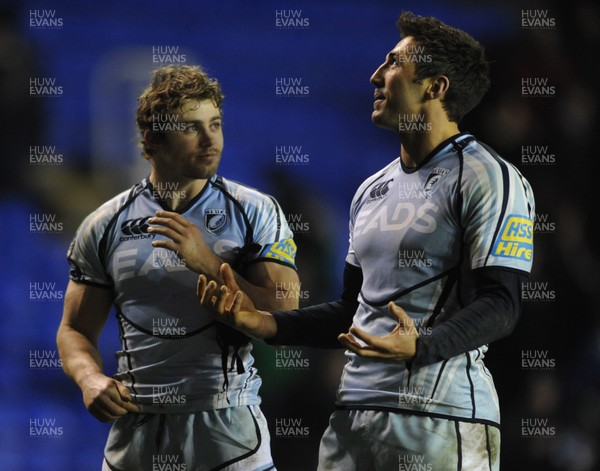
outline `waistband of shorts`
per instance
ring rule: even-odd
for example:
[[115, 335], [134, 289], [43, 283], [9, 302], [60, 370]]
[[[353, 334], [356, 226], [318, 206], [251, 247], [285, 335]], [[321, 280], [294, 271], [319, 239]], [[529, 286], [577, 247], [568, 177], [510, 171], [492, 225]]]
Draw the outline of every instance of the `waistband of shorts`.
[[186, 413], [200, 411], [221, 409], [238, 406], [259, 405], [261, 401], [259, 396], [240, 393], [240, 391], [229, 391], [215, 394], [215, 395], [191, 398], [185, 397], [180, 397], [176, 403], [157, 402], [161, 400], [156, 398], [156, 402], [137, 402], [140, 413], [153, 414], [169, 414]]
[[336, 410], [348, 410], [365, 411], [370, 410], [375, 411], [409, 415], [421, 416], [444, 419], [454, 421], [474, 423], [484, 424], [500, 428], [500, 423], [495, 421], [483, 418], [479, 418], [458, 416], [414, 410], [396, 408], [381, 406], [362, 405], [340, 404], [336, 404]]

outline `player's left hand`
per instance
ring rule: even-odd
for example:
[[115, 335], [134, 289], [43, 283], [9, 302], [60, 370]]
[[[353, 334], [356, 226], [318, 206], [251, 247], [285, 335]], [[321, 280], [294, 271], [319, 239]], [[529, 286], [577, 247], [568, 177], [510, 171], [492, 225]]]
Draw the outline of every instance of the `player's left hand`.
[[[389, 359], [408, 360], [413, 358], [416, 353], [416, 343], [419, 335], [412, 319], [402, 308], [391, 302], [388, 305], [388, 309], [398, 320], [398, 324], [391, 333], [385, 336], [375, 336], [353, 326], [350, 328], [350, 332], [338, 335], [338, 340], [347, 348], [361, 357], [377, 359]], [[362, 340], [365, 345], [361, 345], [355, 338]]]
[[161, 210], [156, 212], [156, 216], [149, 219], [150, 226], [147, 231], [151, 234], [159, 234], [169, 238], [156, 240], [152, 241], [152, 246], [172, 250], [176, 253], [177, 257], [185, 262], [187, 268], [197, 273], [206, 273], [212, 275], [213, 270], [217, 272], [221, 263], [207, 245], [198, 227], [179, 213]]

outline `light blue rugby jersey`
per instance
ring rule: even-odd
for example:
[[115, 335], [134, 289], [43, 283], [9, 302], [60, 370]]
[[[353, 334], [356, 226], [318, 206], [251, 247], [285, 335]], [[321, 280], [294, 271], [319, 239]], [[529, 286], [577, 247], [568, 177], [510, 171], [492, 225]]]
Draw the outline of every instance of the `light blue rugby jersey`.
[[[380, 336], [389, 334], [398, 323], [388, 311], [386, 304], [393, 300], [412, 317], [420, 335], [427, 335], [430, 329], [462, 308], [465, 300], [473, 296], [470, 271], [486, 267], [501, 267], [526, 272], [532, 270], [534, 203], [531, 187], [516, 168], [467, 134], [461, 134], [439, 146], [430, 159], [417, 169], [403, 168], [399, 158], [365, 181], [358, 190], [352, 202], [350, 218], [350, 244], [347, 262], [362, 269], [363, 279], [358, 308], [353, 320], [354, 325], [370, 333]], [[487, 346], [483, 345], [477, 349], [441, 362], [409, 370], [404, 362], [363, 359], [349, 351], [338, 394], [338, 405], [354, 407], [377, 407], [397, 409], [417, 413], [499, 422], [498, 400], [492, 378], [483, 361]]]
[[[177, 412], [214, 409], [231, 406], [259, 404], [258, 390], [262, 382], [253, 365], [250, 343], [239, 348], [238, 358], [230, 347], [225, 368], [229, 371], [225, 382], [222, 352], [212, 317], [202, 309], [196, 295], [197, 274], [186, 268], [173, 251], [151, 247], [151, 241], [164, 236], [147, 234], [148, 218], [161, 208], [152, 185], [146, 180], [113, 198], [88, 216], [80, 226], [68, 252], [72, 280], [112, 289], [123, 349], [117, 352], [118, 372], [114, 377], [127, 385], [143, 412]], [[275, 199], [249, 187], [215, 176], [181, 213], [199, 227], [208, 246], [220, 257], [242, 270], [244, 265], [258, 261], [276, 262], [295, 268], [296, 245], [283, 213]], [[243, 368], [235, 359], [243, 360]]]

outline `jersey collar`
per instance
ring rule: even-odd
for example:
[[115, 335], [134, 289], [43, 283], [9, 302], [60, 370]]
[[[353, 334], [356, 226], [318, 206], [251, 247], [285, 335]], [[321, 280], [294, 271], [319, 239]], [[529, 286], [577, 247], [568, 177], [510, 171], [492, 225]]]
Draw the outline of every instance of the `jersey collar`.
[[404, 173], [409, 174], [413, 173], [417, 171], [425, 165], [437, 155], [442, 153], [448, 147], [459, 143], [464, 140], [470, 138], [468, 137], [474, 138], [471, 134], [465, 132], [461, 132], [448, 138], [443, 141], [433, 149], [421, 163], [416, 167], [406, 167], [402, 161], [401, 156], [399, 159], [402, 170]]
[[[212, 182], [216, 181], [217, 175], [213, 175], [210, 179], [207, 180], [204, 186], [196, 196], [195, 196], [182, 207], [175, 212], [179, 214], [183, 214], [186, 212], [206, 193]], [[142, 182], [145, 188], [147, 188], [150, 192], [151, 196], [163, 210], [168, 211], [172, 211], [166, 204], [164, 200], [157, 198], [157, 195], [150, 180], [148, 175]]]

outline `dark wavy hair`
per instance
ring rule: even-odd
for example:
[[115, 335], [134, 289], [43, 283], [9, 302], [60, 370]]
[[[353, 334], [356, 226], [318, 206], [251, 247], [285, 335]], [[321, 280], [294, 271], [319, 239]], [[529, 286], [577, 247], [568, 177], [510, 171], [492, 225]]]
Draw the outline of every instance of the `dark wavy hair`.
[[428, 61], [415, 61], [417, 81], [432, 77], [443, 75], [449, 78], [450, 85], [443, 101], [444, 108], [450, 120], [458, 124], [464, 116], [479, 103], [490, 86], [489, 65], [486, 60], [484, 47], [470, 35], [463, 31], [447, 25], [435, 18], [418, 16], [410, 12], [402, 12], [397, 22], [397, 27], [403, 37], [411, 36], [422, 49], [424, 55], [432, 59]]
[[[224, 96], [217, 80], [211, 78], [198, 66], [167, 66], [154, 70], [150, 84], [139, 97], [136, 118], [137, 123], [141, 136], [142, 156], [149, 157], [153, 151], [146, 141], [144, 135], [146, 131], [152, 132], [153, 117], [170, 113], [178, 112], [183, 103], [188, 100], [200, 100], [211, 99], [217, 108], [221, 108]], [[164, 138], [164, 133], [153, 133], [152, 140], [159, 141]]]

